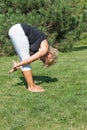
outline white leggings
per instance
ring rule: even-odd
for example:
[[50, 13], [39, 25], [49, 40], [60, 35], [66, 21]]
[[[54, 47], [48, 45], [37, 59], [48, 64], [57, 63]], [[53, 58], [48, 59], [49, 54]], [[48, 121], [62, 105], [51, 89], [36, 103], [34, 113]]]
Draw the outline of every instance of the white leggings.
[[[11, 40], [16, 52], [20, 59], [22, 61], [30, 57], [29, 47], [29, 43], [28, 39], [23, 30], [20, 24], [15, 24], [17, 25], [13, 25], [9, 30], [8, 34]], [[29, 70], [31, 70], [31, 66], [28, 64], [23, 66], [22, 67], [22, 71]]]

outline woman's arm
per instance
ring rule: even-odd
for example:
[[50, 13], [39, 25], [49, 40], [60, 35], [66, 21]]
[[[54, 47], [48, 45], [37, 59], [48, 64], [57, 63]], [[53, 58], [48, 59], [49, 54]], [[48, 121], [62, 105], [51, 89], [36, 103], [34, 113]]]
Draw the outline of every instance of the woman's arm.
[[45, 55], [48, 51], [48, 47], [49, 47], [47, 40], [46, 40], [42, 41], [42, 42], [38, 51], [39, 52], [37, 52], [33, 55], [29, 57], [29, 58], [22, 61], [18, 63], [13, 64], [13, 68], [16, 69], [18, 68], [16, 67], [19, 67], [33, 62], [37, 60], [41, 57]]

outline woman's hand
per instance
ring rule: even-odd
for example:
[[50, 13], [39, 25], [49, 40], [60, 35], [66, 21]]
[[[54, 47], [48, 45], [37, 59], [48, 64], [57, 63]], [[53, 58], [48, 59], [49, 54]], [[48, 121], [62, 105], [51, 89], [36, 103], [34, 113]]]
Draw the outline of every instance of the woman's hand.
[[12, 67], [14, 70], [17, 69], [17, 63], [13, 60], [12, 59], [13, 65], [13, 67]]
[[21, 68], [19, 67], [17, 67], [17, 63], [13, 60], [12, 59], [13, 65], [12, 69], [8, 72], [9, 74]]

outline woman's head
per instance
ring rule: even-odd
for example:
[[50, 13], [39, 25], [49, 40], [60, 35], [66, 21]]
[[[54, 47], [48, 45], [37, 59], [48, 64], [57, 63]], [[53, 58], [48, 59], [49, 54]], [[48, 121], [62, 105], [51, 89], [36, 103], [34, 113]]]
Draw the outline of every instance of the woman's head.
[[43, 62], [45, 67], [49, 67], [49, 66], [54, 64], [55, 63], [56, 63], [58, 55], [58, 50], [54, 48], [51, 46], [49, 46], [49, 48], [48, 52], [45, 56], [41, 57], [42, 62]]

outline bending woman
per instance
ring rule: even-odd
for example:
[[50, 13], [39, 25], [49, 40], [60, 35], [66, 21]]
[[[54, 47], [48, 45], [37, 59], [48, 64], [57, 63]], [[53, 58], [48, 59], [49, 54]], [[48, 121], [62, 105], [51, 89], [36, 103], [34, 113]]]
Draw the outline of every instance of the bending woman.
[[48, 67], [50, 65], [55, 63], [57, 58], [57, 55], [58, 51], [54, 48], [50, 46], [49, 45], [47, 40], [47, 36], [41, 31], [37, 29], [36, 28], [26, 24], [16, 24], [12, 26], [9, 30], [8, 34], [11, 40], [16, 52], [20, 59], [20, 62], [16, 63], [17, 62], [13, 61], [13, 68], [8, 72], [11, 73], [18, 69], [19, 68], [21, 68], [23, 75], [27, 83], [28, 90], [31, 92], [42, 92], [45, 90], [42, 87], [38, 86], [35, 84], [34, 83], [33, 79], [32, 72], [30, 64], [31, 63], [39, 59], [43, 62], [46, 67]]

